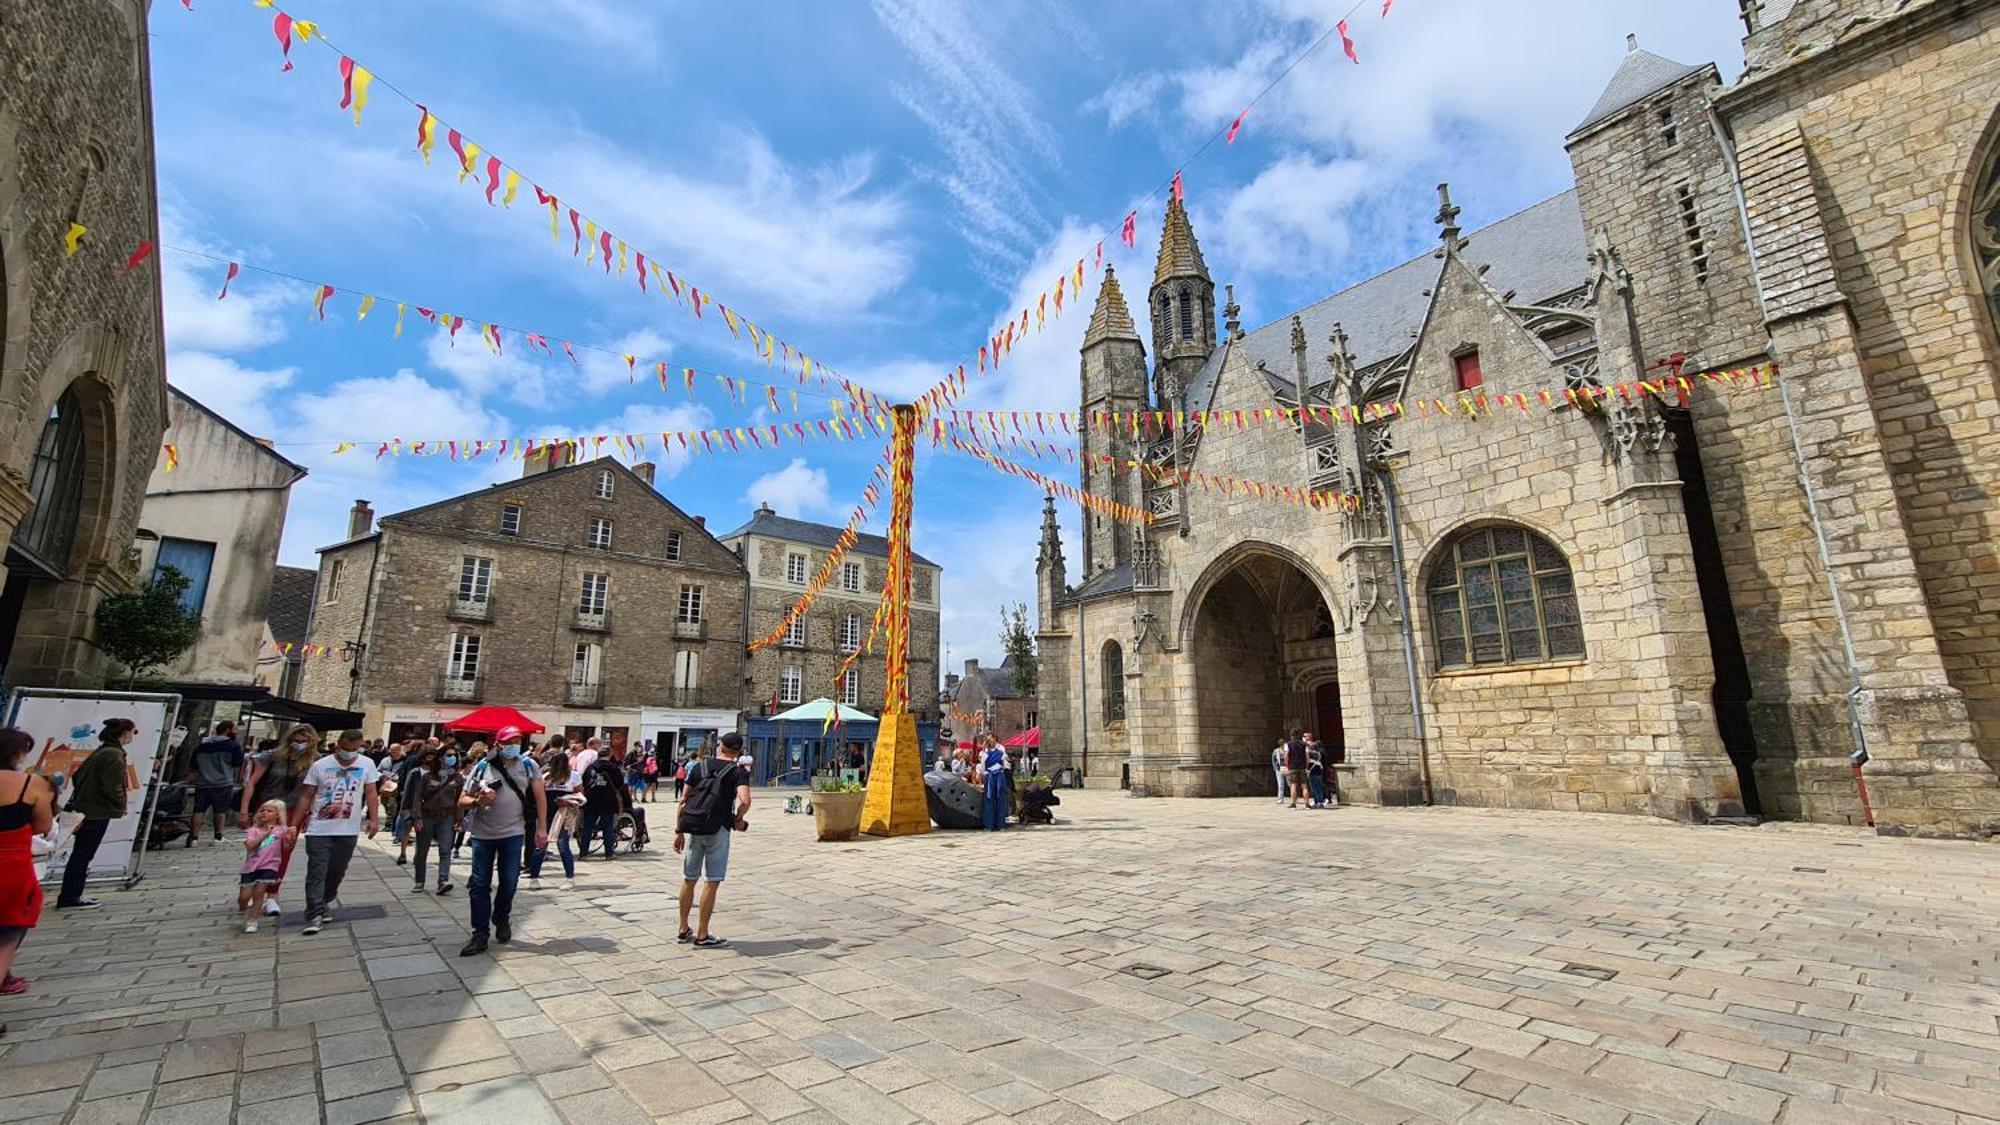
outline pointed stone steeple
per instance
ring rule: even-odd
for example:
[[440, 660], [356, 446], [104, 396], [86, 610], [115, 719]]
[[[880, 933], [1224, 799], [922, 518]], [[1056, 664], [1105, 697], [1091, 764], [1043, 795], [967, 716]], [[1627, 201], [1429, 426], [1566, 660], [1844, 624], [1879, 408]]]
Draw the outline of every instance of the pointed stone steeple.
[[1209, 275], [1191, 224], [1181, 200], [1170, 198], [1164, 220], [1155, 273], [1156, 282], [1168, 278], [1197, 277], [1207, 279]]
[[1045, 493], [1045, 499], [1037, 564], [1037, 576], [1039, 620], [1043, 628], [1052, 627], [1056, 619], [1054, 605], [1067, 591], [1066, 566], [1061, 545], [1059, 524], [1052, 493]]
[[1113, 268], [1106, 266], [1098, 297], [1083, 340], [1083, 347], [1087, 349], [1096, 343], [1109, 339], [1122, 339], [1139, 340], [1140, 338]]
[[1181, 397], [1216, 347], [1214, 288], [1182, 200], [1170, 198], [1163, 225], [1154, 278], [1149, 294], [1155, 362], [1152, 406], [1162, 410], [1182, 409]]

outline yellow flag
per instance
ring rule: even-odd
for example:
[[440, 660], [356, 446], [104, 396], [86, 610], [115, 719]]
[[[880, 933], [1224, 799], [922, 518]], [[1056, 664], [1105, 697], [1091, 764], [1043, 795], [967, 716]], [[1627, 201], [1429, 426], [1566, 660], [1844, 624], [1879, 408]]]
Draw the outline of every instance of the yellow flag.
[[292, 24], [292, 30], [297, 36], [300, 42], [309, 41], [318, 31], [317, 25], [314, 21], [299, 19], [295, 19]]
[[351, 109], [354, 121], [357, 126], [361, 124], [363, 111], [368, 103], [370, 87], [375, 77], [372, 72], [356, 64], [353, 68], [351, 78]]
[[406, 306], [405, 302], [397, 302], [397, 313], [394, 334], [395, 337], [400, 337], [403, 331]]
[[628, 246], [621, 238], [616, 242], [618, 254], [617, 272], [621, 275], [626, 271], [627, 267]]
[[78, 250], [81, 240], [85, 234], [87, 229], [83, 224], [71, 222], [63, 239], [65, 250], [65, 258], [73, 257]]
[[518, 172], [510, 169], [506, 175], [504, 193], [502, 201], [503, 206], [509, 206], [515, 200], [522, 177]]
[[463, 142], [464, 157], [458, 179], [462, 184], [473, 170], [476, 158], [481, 149], [477, 143], [468, 139]]
[[596, 243], [597, 226], [593, 220], [585, 219], [584, 260], [587, 264], [594, 259]]
[[371, 294], [364, 294], [359, 305], [357, 319], [364, 321], [377, 298]]

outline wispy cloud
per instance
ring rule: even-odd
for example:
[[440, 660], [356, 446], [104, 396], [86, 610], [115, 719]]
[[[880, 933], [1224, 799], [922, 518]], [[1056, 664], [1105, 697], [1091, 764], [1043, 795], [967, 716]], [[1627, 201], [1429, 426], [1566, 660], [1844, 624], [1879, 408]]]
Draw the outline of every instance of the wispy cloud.
[[830, 497], [829, 477], [824, 469], [812, 467], [804, 457], [795, 457], [782, 469], [765, 474], [752, 481], [741, 497], [746, 505], [770, 504], [779, 514], [792, 518], [811, 518], [818, 515], [833, 515], [838, 506]]
[[659, 58], [659, 45], [663, 40], [658, 20], [661, 6], [646, 0], [486, 0], [485, 11], [536, 34], [563, 40], [602, 52], [610, 52], [632, 61], [653, 62]]

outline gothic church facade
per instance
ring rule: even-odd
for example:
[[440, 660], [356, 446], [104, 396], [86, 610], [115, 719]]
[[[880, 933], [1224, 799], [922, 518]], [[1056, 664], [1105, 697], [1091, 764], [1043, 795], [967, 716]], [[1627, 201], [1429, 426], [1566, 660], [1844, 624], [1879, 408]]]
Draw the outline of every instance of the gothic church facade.
[[[1574, 188], [1470, 234], [1441, 187], [1436, 250], [1256, 330], [1244, 331], [1225, 289], [1222, 307], [1185, 210], [1170, 205], [1146, 302], [1152, 362], [1118, 278], [1107, 269], [1081, 351], [1082, 410], [1270, 411], [1363, 406], [1368, 425], [1272, 424], [1145, 434], [1085, 427], [1083, 488], [1153, 513], [1144, 527], [1087, 514], [1073, 562], [1047, 508], [1038, 565], [1042, 760], [1153, 795], [1217, 796], [1271, 792], [1270, 751], [1290, 726], [1313, 728], [1338, 755], [1345, 800], [1640, 813], [1693, 821], [1745, 815], [1862, 824], [1901, 834], [1984, 835], [2000, 824], [2000, 0], [1771, 0], [1744, 3], [1746, 75], [1725, 88], [1714, 65], [1683, 66], [1632, 46], [1597, 104], [1568, 138]], [[1772, 384], [1574, 405], [1564, 391], [1770, 363], [1780, 372]], [[1125, 462], [1359, 495], [1352, 511], [1310, 511], [1173, 483], [1177, 474], [1118, 468]], [[1555, 406], [1418, 419], [1415, 402], [1546, 392]], [[1865, 751], [1866, 811], [1849, 763]]]

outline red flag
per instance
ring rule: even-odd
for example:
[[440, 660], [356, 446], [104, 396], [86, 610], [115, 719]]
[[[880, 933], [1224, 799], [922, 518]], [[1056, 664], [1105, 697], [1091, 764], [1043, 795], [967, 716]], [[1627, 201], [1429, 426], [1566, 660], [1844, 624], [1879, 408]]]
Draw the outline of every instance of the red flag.
[[319, 320], [325, 320], [324, 303], [335, 291], [334, 286], [322, 284], [317, 290], [314, 299], [314, 306]]
[[498, 157], [489, 157], [486, 166], [486, 171], [488, 182], [485, 192], [486, 200], [490, 205], [494, 203], [494, 195], [499, 186], [502, 163]]
[[1121, 231], [1122, 241], [1129, 247], [1136, 247], [1136, 210], [1128, 213], [1124, 218]]
[[604, 263], [604, 269], [607, 274], [611, 272], [612, 256], [612, 237], [607, 229], [600, 232], [599, 244], [601, 249]]
[[1177, 170], [1174, 175], [1171, 184], [1171, 194], [1174, 201], [1184, 201], [1184, 193], [1183, 180], [1181, 171]]
[[143, 262], [153, 251], [153, 243], [149, 240], [142, 240], [128, 258], [125, 267], [125, 272], [129, 272]]
[[1389, 13], [1394, 0], [1384, 0], [1381, 10], [1381, 16], [1386, 17]]
[[645, 256], [642, 252], [635, 251], [635, 262], [638, 284], [642, 291], [647, 291], [647, 264]]
[[1093, 271], [1101, 270], [1103, 259], [1103, 254], [1102, 241], [1100, 240], [1096, 243], [1095, 254], [1095, 261]]
[[273, 33], [280, 45], [285, 60], [281, 71], [288, 72], [294, 68], [289, 58], [289, 53], [292, 43], [292, 35], [293, 17], [281, 10], [274, 17], [272, 28]]
[[225, 280], [218, 295], [218, 300], [226, 299], [228, 292], [229, 286], [240, 271], [240, 264], [232, 261], [228, 263]]
[[573, 364], [581, 365], [569, 341], [565, 340], [561, 342], [568, 357], [572, 360]]
[[573, 257], [580, 253], [581, 238], [580, 217], [578, 211], [573, 207], [568, 209], [569, 218], [573, 233]]
[[1348, 24], [1344, 19], [1336, 23], [1336, 30], [1341, 39], [1344, 52], [1351, 61], [1358, 65], [1359, 61], [1354, 42], [1348, 33]]
[[1226, 132], [1225, 144], [1233, 144], [1243, 124], [1248, 109], [1246, 108], [1236, 116]]
[[464, 139], [457, 129], [448, 129], [447, 140], [449, 146], [457, 157], [459, 166], [464, 171], [468, 166], [468, 160], [464, 145]]

